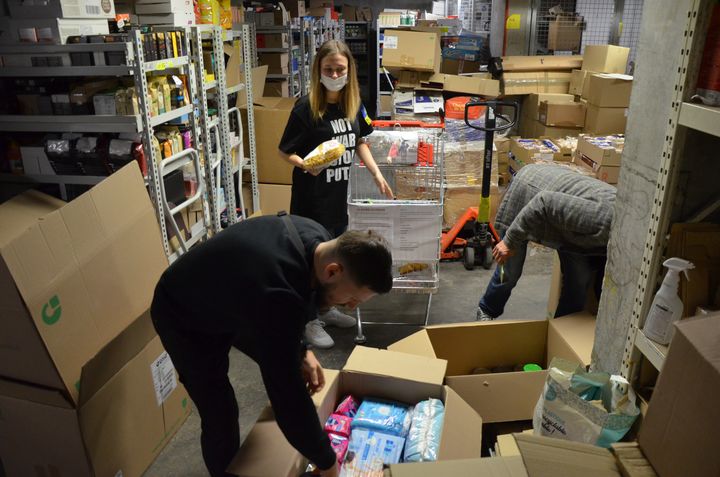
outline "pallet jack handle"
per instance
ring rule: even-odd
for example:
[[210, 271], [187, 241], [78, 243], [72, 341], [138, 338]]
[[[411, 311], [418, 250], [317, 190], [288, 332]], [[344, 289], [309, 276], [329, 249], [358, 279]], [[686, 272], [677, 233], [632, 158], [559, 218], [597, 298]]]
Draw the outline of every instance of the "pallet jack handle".
[[[486, 101], [482, 100], [473, 99], [465, 105], [464, 117], [466, 125], [474, 129], [486, 132], [499, 132], [507, 130], [513, 127], [517, 121], [519, 108], [517, 102], [490, 100]], [[496, 109], [502, 106], [508, 107], [512, 109], [512, 120], [501, 126], [485, 127], [485, 125], [481, 126], [471, 124], [469, 118], [469, 112], [471, 107], [475, 107], [477, 106], [482, 106], [488, 108], [488, 114], [492, 114], [493, 118], [497, 116], [495, 113]]]

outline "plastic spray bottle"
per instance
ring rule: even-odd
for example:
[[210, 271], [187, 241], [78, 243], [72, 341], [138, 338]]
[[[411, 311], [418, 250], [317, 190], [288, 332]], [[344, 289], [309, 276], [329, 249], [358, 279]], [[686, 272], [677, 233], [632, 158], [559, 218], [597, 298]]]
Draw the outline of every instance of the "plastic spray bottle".
[[691, 262], [678, 258], [670, 258], [662, 264], [669, 269], [653, 300], [643, 330], [648, 338], [662, 345], [669, 345], [673, 331], [673, 324], [681, 318], [683, 310], [683, 303], [678, 295], [679, 289], [679, 272], [684, 272], [687, 279], [690, 280], [686, 271], [695, 268]]

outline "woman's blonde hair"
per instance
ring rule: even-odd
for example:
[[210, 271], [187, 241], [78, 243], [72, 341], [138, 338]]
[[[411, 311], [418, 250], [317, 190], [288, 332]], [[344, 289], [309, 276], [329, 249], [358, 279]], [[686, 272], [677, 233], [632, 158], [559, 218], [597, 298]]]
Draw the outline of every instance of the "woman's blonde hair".
[[350, 122], [354, 122], [361, 105], [361, 101], [357, 75], [357, 68], [351, 52], [345, 43], [337, 40], [327, 40], [319, 49], [314, 59], [311, 75], [311, 84], [309, 96], [310, 109], [314, 120], [319, 121], [327, 111], [327, 92], [321, 81], [321, 62], [328, 55], [340, 54], [346, 57], [348, 61], [347, 82], [345, 86], [340, 92], [338, 104]]

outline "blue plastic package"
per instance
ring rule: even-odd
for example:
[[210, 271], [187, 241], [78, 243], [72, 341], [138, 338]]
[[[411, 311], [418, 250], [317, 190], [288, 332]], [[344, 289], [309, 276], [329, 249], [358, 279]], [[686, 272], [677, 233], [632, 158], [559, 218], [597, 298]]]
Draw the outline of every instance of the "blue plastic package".
[[409, 430], [412, 417], [412, 407], [398, 403], [373, 399], [366, 399], [361, 404], [356, 415], [351, 424], [352, 429], [360, 428], [365, 429], [374, 430], [396, 436], [405, 437]]
[[340, 477], [351, 477], [371, 475], [382, 475], [384, 465], [399, 464], [405, 442], [404, 438], [366, 429], [354, 429], [351, 435], [348, 449], [343, 462]]
[[406, 441], [404, 456], [404, 462], [415, 462], [436, 461], [440, 444], [442, 429], [444, 418], [444, 406], [441, 400], [431, 398], [417, 404], [414, 409], [411, 426]]

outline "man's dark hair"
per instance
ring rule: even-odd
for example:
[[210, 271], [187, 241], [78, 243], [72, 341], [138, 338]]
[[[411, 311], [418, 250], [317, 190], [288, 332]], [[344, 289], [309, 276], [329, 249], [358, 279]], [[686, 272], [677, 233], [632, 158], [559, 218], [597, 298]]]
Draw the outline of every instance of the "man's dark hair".
[[382, 294], [390, 291], [393, 283], [392, 268], [392, 255], [387, 241], [374, 231], [347, 231], [337, 238], [337, 256], [346, 268], [356, 285], [369, 288], [376, 293]]

